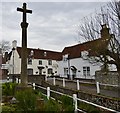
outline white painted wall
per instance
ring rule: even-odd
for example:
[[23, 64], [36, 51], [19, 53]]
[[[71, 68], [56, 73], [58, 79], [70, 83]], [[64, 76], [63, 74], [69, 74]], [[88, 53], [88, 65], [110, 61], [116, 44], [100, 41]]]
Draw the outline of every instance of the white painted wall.
[[[84, 76], [83, 75], [83, 67], [87, 67], [86, 66], [90, 67], [90, 76], [87, 76], [86, 78], [90, 78], [88, 79], [94, 78], [95, 72], [95, 71], [100, 70], [100, 66], [96, 65], [92, 65], [91, 62], [90, 64], [88, 60], [85, 60], [81, 58], [76, 58], [74, 59], [70, 59], [70, 66], [75, 66], [77, 69], [77, 73], [76, 74], [78, 78], [84, 78], [86, 77]], [[68, 68], [68, 61], [59, 61], [59, 67], [58, 71], [61, 76], [64, 76], [64, 68]], [[70, 71], [70, 74], [72, 74], [72, 71]], [[81, 72], [78, 72], [79, 71]]]
[[[21, 60], [19, 57], [19, 55], [16, 49], [15, 49], [14, 53], [12, 52], [11, 58], [7, 63], [11, 65], [13, 65], [13, 59], [14, 61], [14, 66], [9, 67], [9, 74], [14, 74], [12, 73], [16, 74], [20, 74], [21, 72], [21, 62], [20, 64]], [[13, 58], [13, 56], [14, 56], [14, 57]]]
[[[33, 74], [36, 74], [36, 72], [40, 73], [39, 72], [38, 66], [44, 67], [43, 71], [42, 69], [42, 74], [46, 74], [48, 75], [47, 72], [48, 74], [47, 70], [50, 68], [54, 69], [53, 70], [53, 72], [54, 74], [56, 70], [57, 71], [56, 75], [57, 73], [58, 75], [58, 67], [54, 67], [53, 65], [55, 65], [53, 64], [58, 65], [57, 61], [56, 60], [52, 60], [52, 65], [49, 65], [48, 64], [48, 60], [44, 59], [33, 59], [32, 61], [32, 65], [28, 65], [28, 68], [32, 68], [33, 70]], [[43, 61], [42, 62], [42, 65], [39, 65], [39, 60]], [[44, 73], [44, 72], [45, 72], [46, 73]]]
[[[27, 69], [32, 68], [33, 70], [33, 74], [37, 74], [35, 73], [38, 72], [39, 72], [38, 67], [39, 66], [41, 66], [46, 67], [42, 70], [42, 74], [46, 74], [49, 72], [47, 70], [50, 68], [54, 69], [53, 70], [53, 74], [54, 72], [57, 76], [58, 73], [58, 62], [56, 60], [52, 60], [52, 65], [48, 65], [48, 60], [46, 59], [32, 59], [32, 65], [27, 64], [29, 65], [27, 65]], [[9, 74], [20, 74], [21, 72], [21, 58], [19, 58], [19, 55], [16, 49], [15, 48], [14, 54], [12, 51], [11, 59], [6, 63], [12, 65], [13, 65], [13, 59], [14, 61], [14, 67], [10, 66], [12, 67], [9, 67], [8, 72], [9, 70]], [[39, 60], [42, 60], [42, 65], [39, 65]], [[49, 76], [51, 75], [50, 73]], [[14, 59], [13, 57], [14, 55]], [[56, 71], [57, 73], [55, 73]], [[36, 73], [38, 74], [40, 73]], [[44, 72], [46, 73], [43, 73]]]

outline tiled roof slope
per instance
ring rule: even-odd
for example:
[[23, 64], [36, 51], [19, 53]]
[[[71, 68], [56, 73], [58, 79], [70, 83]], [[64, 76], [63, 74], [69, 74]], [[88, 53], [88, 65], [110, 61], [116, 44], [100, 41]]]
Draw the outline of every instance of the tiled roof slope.
[[72, 46], [67, 47], [66, 46], [62, 52], [62, 55], [69, 54], [69, 58], [72, 59], [73, 58], [77, 58], [81, 57], [81, 52], [84, 51], [89, 51], [89, 54], [92, 55], [90, 56], [95, 55], [95, 51], [91, 51], [96, 49], [97, 50], [103, 50], [106, 45], [108, 44], [108, 40], [106, 39], [100, 38], [92, 41], [90, 41], [86, 42]]
[[[27, 48], [28, 53], [28, 57], [30, 54], [32, 50], [33, 52], [34, 56], [33, 54], [34, 59], [47, 59], [56, 60], [60, 60], [62, 56], [61, 52], [50, 51], [48, 50], [39, 49]], [[21, 47], [17, 47], [17, 50], [20, 57], [21, 59]], [[45, 54], [46, 54], [46, 55], [45, 56]]]
[[84, 51], [89, 51], [89, 55], [93, 56], [94, 54], [94, 56], [98, 55], [98, 53], [100, 54], [104, 51], [107, 46], [108, 48], [108, 44], [112, 36], [113, 35], [109, 33], [109, 29], [110, 30], [105, 23], [104, 25], [100, 26], [103, 28], [100, 30], [101, 34], [101, 38], [99, 38], [95, 40], [90, 41], [83, 43], [68, 47], [65, 47], [63, 51], [62, 50], [62, 55], [69, 54], [69, 58], [77, 58], [81, 57], [81, 52]]

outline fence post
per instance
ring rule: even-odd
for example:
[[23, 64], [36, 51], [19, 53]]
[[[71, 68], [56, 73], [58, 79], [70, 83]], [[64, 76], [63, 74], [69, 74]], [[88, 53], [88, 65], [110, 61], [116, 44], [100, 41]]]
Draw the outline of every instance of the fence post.
[[79, 81], [78, 79], [77, 82], [77, 90], [80, 90]]
[[47, 87], [47, 98], [49, 101], [50, 95], [50, 87]]
[[35, 83], [33, 83], [33, 88], [35, 91]]
[[45, 77], [45, 81], [47, 81], [47, 74]]
[[100, 92], [99, 82], [96, 82], [97, 92], [98, 95]]
[[77, 112], [77, 94], [73, 94], [73, 101], [74, 109], [75, 113]]
[[18, 78], [16, 76], [16, 83], [18, 83]]
[[55, 77], [53, 77], [53, 85], [55, 85]]
[[19, 79], [19, 83], [21, 83], [21, 79]]
[[63, 77], [63, 87], [65, 87], [65, 79]]
[[7, 82], [9, 82], [9, 77], [7, 77]]

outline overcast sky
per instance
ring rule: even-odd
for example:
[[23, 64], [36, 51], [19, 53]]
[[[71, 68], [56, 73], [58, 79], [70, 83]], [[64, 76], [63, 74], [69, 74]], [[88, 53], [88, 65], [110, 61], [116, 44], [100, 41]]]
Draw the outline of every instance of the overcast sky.
[[[99, 11], [100, 7], [106, 4], [105, 2], [39, 2], [35, 1], [37, 2], [27, 2], [27, 8], [32, 10], [34, 12], [31, 14], [27, 14], [27, 22], [29, 23], [28, 30], [28, 47], [33, 48], [37, 48], [50, 50], [57, 51], [62, 51], [64, 47], [65, 47], [77, 44], [78, 35], [77, 32], [78, 26], [83, 18], [83, 17], [88, 16], [89, 16], [94, 13], [95, 13], [95, 9]], [[21, 29], [20, 24], [22, 20], [22, 13], [17, 11], [17, 7], [22, 7], [22, 2], [2, 2], [1, 8], [2, 10], [0, 14], [2, 18], [2, 26], [0, 26], [0, 34], [2, 38], [1, 39], [7, 40], [11, 42], [14, 40], [17, 40], [18, 46], [21, 46]]]

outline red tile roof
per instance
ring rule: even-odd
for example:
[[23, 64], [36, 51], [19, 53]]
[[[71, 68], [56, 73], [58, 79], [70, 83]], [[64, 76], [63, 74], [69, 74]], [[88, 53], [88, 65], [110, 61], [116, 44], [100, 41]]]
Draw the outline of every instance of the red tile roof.
[[[28, 53], [28, 57], [30, 54], [32, 50], [33, 52], [34, 56], [33, 54], [34, 59], [47, 59], [56, 60], [60, 60], [62, 56], [61, 52], [52, 51], [40, 49], [27, 48]], [[21, 57], [21, 47], [17, 47], [17, 50], [20, 57]], [[46, 57], [45, 55], [46, 52]]]
[[72, 59], [73, 58], [77, 58], [81, 57], [81, 52], [84, 51], [89, 51], [90, 56], [91, 55], [95, 55], [95, 52], [92, 50], [98, 49], [102, 50], [102, 48], [103, 50], [106, 45], [106, 41], [108, 44], [108, 40], [102, 39], [104, 38], [101, 38], [91, 41], [86, 42], [72, 46], [67, 47], [66, 46], [62, 52], [62, 55], [69, 54], [69, 58]]

